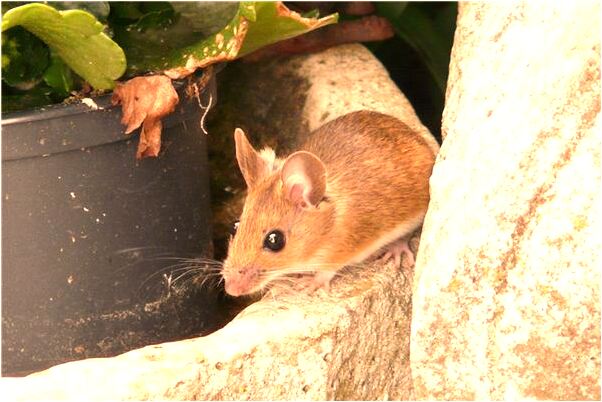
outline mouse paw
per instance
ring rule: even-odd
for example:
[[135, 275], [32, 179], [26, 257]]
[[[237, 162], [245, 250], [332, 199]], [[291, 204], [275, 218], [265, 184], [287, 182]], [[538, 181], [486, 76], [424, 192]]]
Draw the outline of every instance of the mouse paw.
[[409, 236], [407, 237], [403, 237], [393, 242], [386, 246], [386, 251], [382, 258], [383, 262], [387, 262], [392, 259], [394, 262], [395, 266], [401, 266], [402, 261], [401, 256], [405, 253], [407, 257], [408, 266], [412, 267], [415, 263], [414, 255], [412, 251], [409, 246]]
[[325, 290], [325, 291], [329, 291], [330, 287], [330, 282], [337, 272], [327, 271], [320, 271], [315, 274], [310, 282], [307, 287], [310, 293], [314, 292], [321, 288]]

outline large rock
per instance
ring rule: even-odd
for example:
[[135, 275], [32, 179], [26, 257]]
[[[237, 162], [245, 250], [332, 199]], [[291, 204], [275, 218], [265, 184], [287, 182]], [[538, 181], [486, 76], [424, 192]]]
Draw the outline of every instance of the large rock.
[[[206, 337], [145, 347], [113, 358], [92, 359], [67, 363], [24, 378], [3, 379], [2, 395], [6, 400], [69, 399], [79, 400], [216, 399], [412, 399], [412, 384], [409, 368], [409, 342], [411, 306], [411, 284], [399, 269], [389, 266], [367, 265], [362, 271], [349, 272], [335, 282], [329, 295], [321, 291], [311, 296], [296, 295], [267, 298], [249, 307], [224, 328]], [[238, 99], [250, 96], [258, 98], [257, 107], [235, 107], [234, 124], [263, 122], [265, 129], [313, 128], [344, 113], [361, 109], [377, 110], [400, 117], [424, 135], [436, 150], [437, 144], [418, 120], [408, 102], [391, 81], [382, 65], [361, 45], [347, 45], [317, 54], [292, 58], [287, 61], [246, 67], [254, 71]], [[224, 109], [233, 106], [220, 104]]]
[[431, 202], [423, 230], [414, 283], [411, 362], [417, 399], [600, 399], [600, 201], [600, 2], [555, 2], [461, 3], [452, 56], [443, 125], [444, 140], [431, 180]]

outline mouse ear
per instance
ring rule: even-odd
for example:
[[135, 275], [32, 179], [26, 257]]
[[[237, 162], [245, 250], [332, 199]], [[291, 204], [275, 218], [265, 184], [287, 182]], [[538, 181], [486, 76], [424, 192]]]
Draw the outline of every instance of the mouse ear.
[[240, 170], [248, 187], [251, 187], [270, 170], [267, 161], [255, 150], [246, 137], [242, 129], [236, 127], [234, 134], [236, 150], [236, 156]]
[[306, 208], [310, 206], [316, 207], [323, 197], [326, 189], [326, 170], [324, 165], [320, 159], [312, 153], [304, 151], [300, 151], [292, 154], [287, 158], [283, 165], [281, 173], [281, 178], [286, 196], [295, 204], [301, 207]]

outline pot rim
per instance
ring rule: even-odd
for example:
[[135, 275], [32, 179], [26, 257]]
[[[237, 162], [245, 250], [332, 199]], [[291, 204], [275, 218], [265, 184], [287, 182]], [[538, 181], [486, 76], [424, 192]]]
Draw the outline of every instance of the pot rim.
[[[92, 108], [81, 102], [67, 104], [63, 103], [50, 105], [39, 108], [8, 113], [2, 117], [2, 162], [33, 157], [45, 157], [64, 152], [84, 149], [116, 142], [132, 140], [139, 135], [139, 128], [129, 135], [125, 134], [125, 127], [121, 122], [122, 114], [120, 105], [111, 105], [111, 93], [92, 98], [99, 109]], [[196, 99], [188, 99], [183, 93], [186, 86], [186, 80], [174, 81], [174, 85], [180, 96], [180, 101], [175, 111], [162, 119], [163, 128], [168, 128], [180, 123], [194, 113], [200, 113], [201, 109]], [[213, 99], [212, 105], [216, 104], [216, 78], [214, 74], [201, 96], [202, 104], [207, 105], [210, 94]]]

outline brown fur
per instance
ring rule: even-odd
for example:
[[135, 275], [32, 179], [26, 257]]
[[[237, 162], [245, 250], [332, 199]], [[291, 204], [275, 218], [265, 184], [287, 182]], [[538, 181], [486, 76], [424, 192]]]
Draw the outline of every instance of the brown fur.
[[[325, 190], [317, 205], [301, 205], [292, 199], [281, 177], [282, 160], [272, 164], [272, 170], [256, 168], [263, 163], [255, 158], [261, 158], [244, 139], [237, 138], [237, 156], [240, 164], [253, 167], [246, 170], [245, 179], [249, 188], [238, 231], [231, 241], [224, 269], [227, 291], [232, 294], [243, 294], [258, 291], [274, 277], [290, 271], [335, 271], [347, 264], [354, 262], [375, 245], [383, 246], [393, 239], [385, 240], [404, 223], [410, 225], [399, 236], [407, 235], [421, 223], [429, 202], [429, 179], [434, 161], [434, 155], [427, 142], [398, 119], [375, 112], [361, 111], [348, 114], [326, 124], [314, 132], [300, 149], [317, 156], [325, 168]], [[264, 236], [273, 229], [281, 229], [286, 235], [286, 245], [280, 252], [263, 249]], [[320, 187], [320, 177], [309, 173], [306, 178]], [[250, 169], [257, 174], [249, 176]]]

